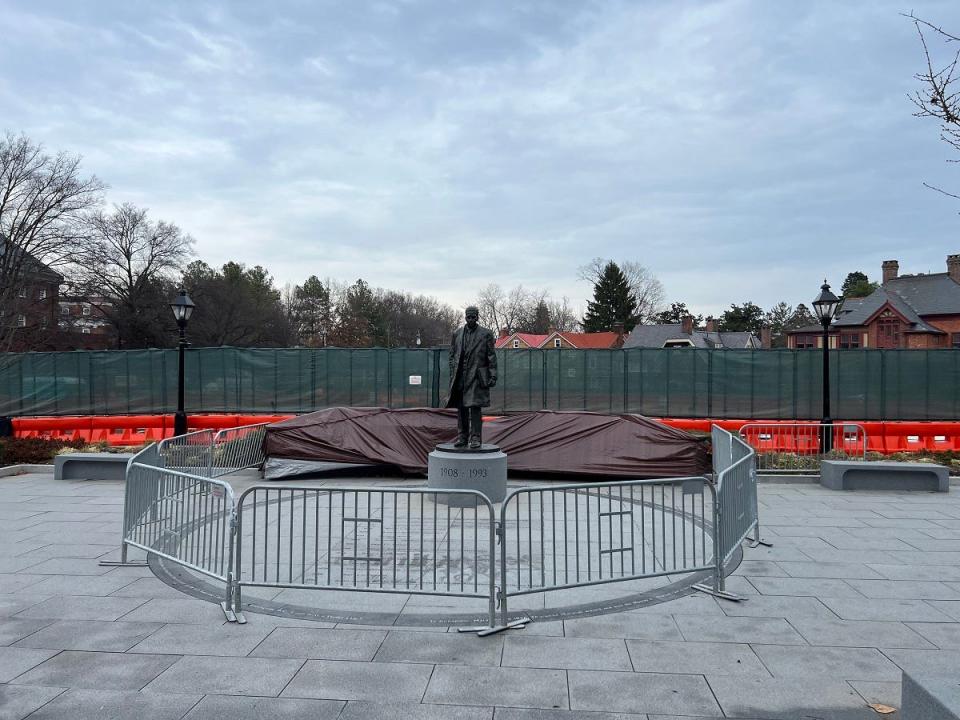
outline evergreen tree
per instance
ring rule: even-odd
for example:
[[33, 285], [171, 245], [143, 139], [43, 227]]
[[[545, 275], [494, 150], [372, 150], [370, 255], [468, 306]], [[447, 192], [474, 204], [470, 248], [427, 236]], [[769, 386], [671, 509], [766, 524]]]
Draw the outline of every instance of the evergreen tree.
[[725, 311], [719, 320], [718, 329], [723, 332], [748, 331], [756, 335], [760, 334], [764, 319], [763, 309], [748, 300], [742, 305], [732, 304], [730, 309]]
[[583, 327], [586, 332], [612, 331], [617, 323], [622, 323], [626, 331], [631, 331], [637, 323], [636, 313], [637, 303], [628, 281], [617, 264], [611, 261], [605, 266], [601, 275], [594, 285], [594, 300], [588, 303], [588, 308], [583, 321]]
[[873, 293], [878, 287], [877, 282], [870, 282], [868, 276], [864, 273], [860, 271], [855, 271], [848, 274], [841, 288], [841, 294], [843, 298], [852, 298], [865, 297]]
[[682, 322], [683, 318], [689, 316], [694, 318], [694, 327], [702, 326], [704, 318], [701, 314], [694, 316], [684, 302], [672, 302], [669, 310], [663, 310], [652, 317], [655, 324], [678, 324]]
[[325, 284], [314, 275], [306, 280], [303, 285], [294, 287], [291, 313], [294, 326], [300, 344], [310, 347], [323, 347], [327, 345], [329, 336], [333, 330], [334, 308], [329, 283]]

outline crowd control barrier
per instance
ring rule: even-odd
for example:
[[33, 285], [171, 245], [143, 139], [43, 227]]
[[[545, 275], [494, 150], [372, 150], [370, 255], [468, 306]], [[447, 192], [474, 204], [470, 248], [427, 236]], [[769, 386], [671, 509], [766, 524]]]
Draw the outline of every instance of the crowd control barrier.
[[[527, 617], [509, 617], [509, 599], [534, 593], [705, 572], [711, 580], [694, 587], [727, 599], [740, 599], [725, 591], [724, 574], [739, 545], [751, 535], [760, 542], [754, 449], [739, 437], [713, 427], [713, 476], [578, 484], [538, 485], [512, 490], [498, 508], [481, 492], [399, 487], [320, 487], [253, 485], [236, 502], [230, 485], [209, 475], [258, 458], [245, 454], [259, 430], [243, 428], [238, 437], [223, 436], [219, 447], [236, 441], [242, 449], [224, 466], [216, 462], [218, 440], [200, 432], [145, 449], [129, 462], [123, 525], [123, 563], [127, 546], [137, 547], [225, 583], [223, 609], [228, 618], [242, 623], [242, 587], [261, 587], [434, 595], [487, 599], [486, 626], [465, 629], [483, 635], [526, 624]], [[190, 473], [184, 470], [189, 461], [200, 463]]]
[[[758, 471], [766, 473], [791, 473], [818, 472], [821, 460], [828, 458], [851, 460], [864, 460], [868, 447], [868, 436], [863, 426], [855, 423], [747, 423], [740, 428], [739, 436], [756, 451], [756, 466]], [[824, 450], [824, 437], [828, 440], [826, 454]]]

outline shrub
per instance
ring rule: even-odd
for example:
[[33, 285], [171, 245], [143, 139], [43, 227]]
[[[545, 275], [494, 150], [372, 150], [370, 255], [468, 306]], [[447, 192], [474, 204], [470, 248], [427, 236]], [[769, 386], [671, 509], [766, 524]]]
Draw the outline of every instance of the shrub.
[[0, 466], [23, 464], [46, 464], [52, 462], [55, 455], [65, 448], [79, 450], [85, 446], [85, 442], [80, 439], [66, 440], [62, 439], [25, 438], [8, 437], [0, 439]]

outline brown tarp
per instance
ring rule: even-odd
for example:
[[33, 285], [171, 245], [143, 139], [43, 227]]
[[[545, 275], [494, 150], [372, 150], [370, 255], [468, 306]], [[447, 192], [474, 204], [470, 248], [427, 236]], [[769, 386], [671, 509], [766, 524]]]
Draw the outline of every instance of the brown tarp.
[[[518, 413], [484, 422], [484, 441], [499, 446], [508, 456], [508, 470], [631, 478], [681, 477], [702, 475], [711, 469], [706, 444], [693, 435], [635, 414], [611, 415], [587, 412], [538, 411]], [[268, 458], [393, 466], [408, 474], [426, 473], [428, 455], [440, 442], [450, 442], [456, 437], [456, 411], [430, 408], [398, 409], [336, 407], [304, 415], [267, 426], [264, 446]]]

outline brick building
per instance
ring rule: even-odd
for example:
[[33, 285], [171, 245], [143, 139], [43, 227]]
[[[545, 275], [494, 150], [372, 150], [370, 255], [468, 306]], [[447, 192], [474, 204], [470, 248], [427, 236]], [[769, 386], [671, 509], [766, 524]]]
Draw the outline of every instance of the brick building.
[[[36, 349], [37, 344], [43, 344], [43, 338], [56, 329], [60, 286], [64, 281], [64, 277], [30, 255], [26, 255], [21, 270], [22, 281], [15, 284], [15, 293], [5, 308], [0, 308], [0, 322], [6, 327], [12, 327], [15, 332], [12, 350]], [[6, 244], [0, 244], [0, 248], [4, 248]]]
[[[946, 257], [946, 273], [899, 275], [899, 261], [889, 260], [882, 263], [882, 285], [868, 297], [845, 299], [830, 330], [829, 347], [842, 349], [885, 348], [925, 349], [932, 348], [947, 348], [960, 349], [960, 254]], [[788, 347], [800, 349], [822, 347], [822, 329], [819, 324], [788, 331]]]
[[605, 332], [585, 333], [551, 330], [546, 334], [512, 333], [502, 330], [496, 342], [496, 348], [517, 349], [615, 349], [623, 346], [625, 336], [622, 330]]

